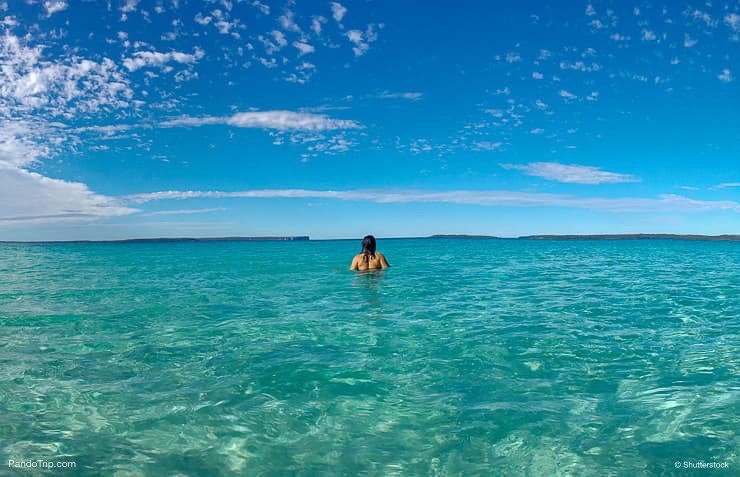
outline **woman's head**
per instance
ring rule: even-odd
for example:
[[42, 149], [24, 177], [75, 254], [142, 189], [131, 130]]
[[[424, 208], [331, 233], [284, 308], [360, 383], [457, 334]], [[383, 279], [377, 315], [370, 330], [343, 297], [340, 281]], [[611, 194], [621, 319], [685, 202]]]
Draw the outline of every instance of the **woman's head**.
[[376, 250], [376, 241], [373, 235], [368, 235], [363, 238], [362, 245], [362, 252], [366, 257], [374, 255]]

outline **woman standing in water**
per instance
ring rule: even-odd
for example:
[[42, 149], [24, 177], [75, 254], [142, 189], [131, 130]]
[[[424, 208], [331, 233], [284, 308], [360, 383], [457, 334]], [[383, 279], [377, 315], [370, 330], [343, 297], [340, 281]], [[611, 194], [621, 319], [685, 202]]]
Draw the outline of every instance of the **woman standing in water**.
[[368, 235], [363, 238], [362, 245], [362, 252], [354, 257], [351, 265], [350, 270], [356, 270], [360, 271], [385, 269], [390, 266], [384, 256], [380, 252], [376, 252], [376, 241], [373, 235]]

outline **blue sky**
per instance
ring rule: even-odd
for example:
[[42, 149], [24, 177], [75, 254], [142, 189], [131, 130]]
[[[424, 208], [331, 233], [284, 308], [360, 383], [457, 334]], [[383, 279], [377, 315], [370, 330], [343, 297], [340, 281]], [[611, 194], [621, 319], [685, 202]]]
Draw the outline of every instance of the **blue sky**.
[[358, 237], [370, 233], [385, 237], [456, 233], [509, 236], [544, 233], [740, 233], [740, 2], [407, 2], [385, 1], [306, 2], [130, 0], [105, 2], [0, 0], [0, 240], [102, 239], [161, 236], [306, 235], [316, 238]]

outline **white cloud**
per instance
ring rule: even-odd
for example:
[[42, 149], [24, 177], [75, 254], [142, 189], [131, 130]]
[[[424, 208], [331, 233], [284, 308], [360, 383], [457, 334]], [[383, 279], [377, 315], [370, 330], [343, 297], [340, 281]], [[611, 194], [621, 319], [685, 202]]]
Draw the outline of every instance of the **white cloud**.
[[480, 149], [485, 150], [491, 151], [492, 150], [496, 150], [500, 149], [503, 145], [503, 143], [499, 141], [495, 142], [485, 141], [474, 142], [474, 146]]
[[638, 182], [640, 179], [634, 176], [604, 171], [595, 167], [578, 165], [574, 164], [570, 165], [562, 164], [555, 162], [536, 162], [522, 165], [516, 164], [500, 164], [506, 169], [518, 170], [523, 172], [528, 175], [539, 177], [549, 180], [566, 183], [591, 184], [633, 182]]
[[691, 16], [695, 19], [703, 21], [707, 26], [712, 28], [717, 26], [717, 21], [712, 18], [708, 13], [702, 11], [698, 10], [694, 10]]
[[128, 13], [135, 11], [137, 6], [140, 1], [141, 0], [126, 0], [120, 9], [121, 12]]
[[530, 133], [536, 135], [542, 134], [544, 133], [544, 129], [540, 128], [535, 128], [531, 130], [530, 129]]
[[279, 17], [278, 20], [281, 26], [284, 30], [289, 31], [296, 33], [302, 33], [300, 27], [295, 23], [294, 18], [294, 13], [290, 10], [286, 10], [284, 14]]
[[43, 143], [41, 139], [58, 138], [54, 130], [37, 121], [16, 120], [10, 121], [0, 121], [0, 165], [10, 165], [16, 167], [25, 166], [33, 164], [50, 153], [50, 146]]
[[270, 13], [270, 7], [267, 5], [262, 3], [257, 0], [255, 0], [251, 5], [257, 8], [265, 15], [269, 15]]
[[736, 187], [740, 187], [740, 182], [725, 182], [727, 183], [722, 183], [715, 186], [714, 187], [715, 189], [730, 188]]
[[651, 212], [672, 211], [695, 212], [718, 210], [740, 212], [740, 203], [732, 201], [709, 201], [695, 200], [675, 195], [662, 195], [657, 198], [613, 198], [585, 197], [561, 194], [535, 193], [500, 190], [488, 191], [457, 190], [449, 191], [397, 190], [346, 190], [342, 191], [293, 189], [264, 189], [231, 192], [219, 191], [170, 191], [136, 194], [121, 198], [133, 203], [138, 204], [161, 200], [180, 200], [202, 198], [220, 199], [225, 198], [315, 198], [378, 203], [450, 203], [491, 206], [542, 207], [566, 207], [619, 212]]
[[733, 81], [734, 79], [729, 69], [725, 68], [719, 76], [718, 74], [718, 79], [724, 82], [728, 83]]
[[641, 39], [644, 41], [653, 41], [657, 38], [655, 34], [652, 30], [644, 29], [643, 28], [641, 32], [642, 34]]
[[0, 225], [18, 222], [52, 222], [78, 220], [88, 220], [105, 217], [134, 214], [137, 210], [121, 204], [117, 199], [97, 194], [89, 190], [85, 184], [54, 179], [0, 162]]
[[354, 54], [358, 57], [361, 56], [369, 50], [369, 44], [377, 39], [377, 34], [374, 29], [374, 24], [369, 24], [365, 32], [358, 30], [351, 30], [346, 33], [346, 35], [350, 42], [354, 45], [353, 50]]
[[590, 4], [588, 4], [586, 9], [585, 14], [588, 16], [592, 16], [596, 15], [596, 13], [594, 7]]
[[139, 51], [135, 52], [133, 58], [127, 58], [123, 60], [123, 64], [128, 70], [132, 72], [144, 67], [161, 67], [170, 62], [174, 62], [182, 64], [189, 64], [194, 63], [204, 57], [204, 51], [196, 47], [192, 54], [175, 51], [164, 53], [153, 51]]
[[237, 113], [229, 117], [216, 117], [212, 116], [200, 117], [192, 117], [186, 116], [161, 123], [160, 127], [181, 127], [211, 125], [227, 125], [236, 127], [247, 128], [304, 131], [318, 131], [344, 129], [357, 129], [363, 127], [358, 123], [352, 120], [334, 119], [324, 115], [289, 111], [278, 110], [274, 111], [261, 111]]
[[302, 42], [298, 41], [294, 41], [296, 42], [293, 42], [293, 46], [299, 50], [299, 56], [302, 55], [312, 53], [316, 50], [315, 49], [312, 45]]
[[342, 20], [346, 14], [348, 10], [344, 6], [337, 2], [332, 2], [331, 5], [332, 16], [337, 23], [341, 23]]
[[64, 10], [68, 8], [68, 4], [64, 1], [45, 1], [43, 5], [47, 13], [47, 17], [49, 17], [56, 13]]
[[[72, 55], [68, 57], [58, 58], [56, 62], [47, 61], [42, 55], [43, 50], [40, 46], [34, 47], [27, 46], [28, 37], [20, 38], [6, 32], [0, 39], [0, 112], [0, 116], [11, 117], [42, 111], [47, 115], [70, 117], [81, 112], [93, 112], [110, 107], [125, 107], [133, 94], [126, 79], [112, 60], [105, 58], [98, 62]], [[38, 114], [34, 120], [40, 121]]]
[[321, 16], [314, 16], [312, 19], [311, 29], [316, 35], [320, 35], [322, 30], [322, 24], [326, 23], [327, 21], [325, 17]]
[[[33, 39], [30, 35], [19, 38], [6, 31], [0, 38], [0, 221], [5, 225], [20, 222], [47, 222], [76, 220], [129, 214], [135, 211], [110, 198], [91, 191], [85, 184], [55, 179], [28, 170], [42, 160], [52, 158], [66, 147], [73, 147], [77, 139], [72, 131], [61, 121], [85, 119], [97, 114], [131, 107], [133, 93], [128, 80], [114, 61], [104, 57], [98, 61], [83, 58], [74, 50], [66, 51], [50, 61], [45, 58], [45, 49], [40, 46], [28, 46]], [[52, 10], [61, 6], [48, 4]]]
[[606, 28], [606, 25], [598, 19], [593, 19], [589, 24], [591, 27], [597, 30], [601, 29]]
[[685, 34], [684, 39], [684, 47], [689, 48], [690, 48], [697, 44], [698, 40], [692, 38], [687, 34]]
[[210, 16], [205, 16], [200, 12], [196, 14], [194, 18], [195, 22], [199, 24], [204, 26], [209, 24], [214, 19]]
[[560, 90], [558, 94], [562, 97], [567, 100], [573, 100], [577, 99], [577, 96], [571, 93], [566, 90]]
[[532, 75], [533, 78], [537, 80], [542, 80], [544, 77], [542, 73], [538, 72], [533, 72]]
[[505, 58], [506, 62], [511, 64], [512, 63], [521, 62], [521, 56], [516, 53], [508, 52]]
[[561, 61], [559, 65], [560, 69], [567, 70], [575, 70], [585, 72], [593, 72], [598, 71], [602, 68], [599, 64], [595, 63], [587, 64], [580, 60], [572, 63]]
[[272, 36], [277, 43], [280, 48], [285, 47], [288, 43], [287, 39], [286, 39], [284, 33], [278, 30], [273, 30], [271, 33]]
[[381, 93], [376, 97], [383, 99], [399, 99], [416, 100], [420, 99], [424, 94], [420, 92], [393, 92], [385, 91]]
[[727, 14], [724, 18], [724, 22], [732, 29], [736, 32], [740, 32], [740, 15], [734, 13], [730, 13], [732, 14]]
[[206, 213], [219, 212], [224, 211], [227, 209], [220, 207], [216, 208], [211, 208], [189, 209], [163, 210], [139, 214], [137, 215], [140, 217], [161, 216], [168, 215], [189, 215]]

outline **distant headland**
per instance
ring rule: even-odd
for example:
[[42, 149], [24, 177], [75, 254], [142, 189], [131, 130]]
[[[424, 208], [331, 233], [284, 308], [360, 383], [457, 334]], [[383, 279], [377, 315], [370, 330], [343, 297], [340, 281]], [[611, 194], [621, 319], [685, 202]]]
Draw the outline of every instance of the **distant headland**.
[[234, 236], [232, 237], [207, 237], [201, 238], [179, 237], [143, 238], [114, 240], [80, 240], [58, 241], [0, 241], [0, 243], [41, 243], [45, 244], [54, 243], [147, 243], [180, 242], [208, 242], [231, 241], [308, 241], [310, 236], [262, 236], [252, 237]]

